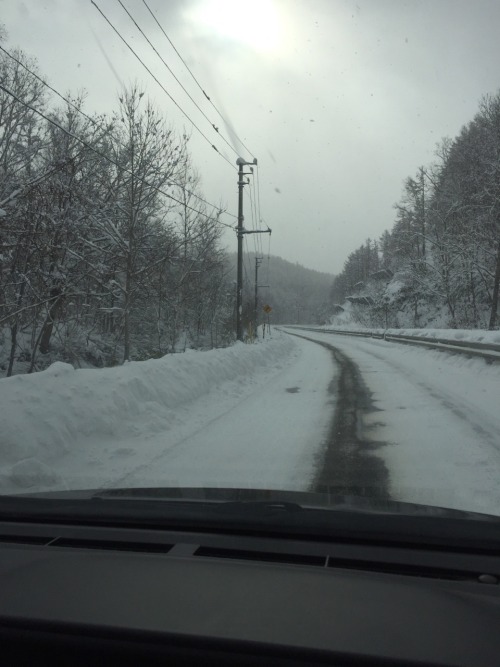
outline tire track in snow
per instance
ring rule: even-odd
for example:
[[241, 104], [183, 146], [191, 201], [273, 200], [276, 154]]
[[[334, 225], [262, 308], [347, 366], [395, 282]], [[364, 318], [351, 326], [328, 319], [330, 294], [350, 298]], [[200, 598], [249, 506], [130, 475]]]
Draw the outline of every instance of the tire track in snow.
[[[498, 436], [497, 425], [490, 422], [489, 415], [485, 412], [480, 414], [478, 410], [457, 397], [452, 395], [441, 388], [437, 388], [422, 380], [414, 379], [414, 385], [420, 388], [444, 408], [469, 426], [487, 443], [496, 451], [500, 453], [500, 443]], [[405, 368], [383, 355], [372, 350], [365, 349], [364, 351], [380, 361], [386, 364], [398, 373], [403, 375], [407, 372]]]
[[[364, 431], [370, 433], [370, 425], [374, 429], [372, 437], [387, 444], [379, 453], [389, 470], [390, 494], [393, 500], [439, 506], [498, 515], [500, 504], [500, 487], [498, 482], [500, 471], [500, 414], [498, 410], [498, 368], [491, 367], [478, 360], [468, 360], [464, 357], [382, 341], [340, 336], [332, 339], [343, 355], [355, 358], [378, 412], [365, 416]], [[331, 342], [332, 336], [312, 335], [320, 342]]]
[[389, 472], [382, 458], [377, 455], [377, 449], [386, 446], [384, 442], [371, 440], [368, 436], [368, 430], [364, 425], [364, 416], [377, 410], [372, 401], [371, 393], [364, 382], [358, 367], [352, 359], [331, 344], [306, 337], [298, 334], [287, 332], [291, 335], [299, 337], [322, 346], [330, 351], [339, 370], [338, 377], [331, 382], [329, 389], [330, 393], [335, 396], [336, 407], [326, 442], [322, 460], [318, 462], [318, 472], [310, 490], [317, 492], [389, 499]]

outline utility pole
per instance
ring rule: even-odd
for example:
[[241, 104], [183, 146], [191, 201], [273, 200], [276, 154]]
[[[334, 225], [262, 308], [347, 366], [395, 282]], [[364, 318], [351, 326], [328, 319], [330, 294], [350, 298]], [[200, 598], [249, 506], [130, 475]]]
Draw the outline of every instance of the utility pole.
[[249, 183], [248, 179], [244, 180], [244, 176], [253, 173], [243, 171], [245, 165], [257, 165], [257, 160], [255, 157], [253, 162], [248, 162], [241, 158], [237, 158], [236, 163], [238, 167], [238, 222], [236, 231], [237, 233], [237, 287], [236, 310], [236, 336], [238, 341], [243, 341], [242, 310], [243, 276], [243, 238], [244, 234], [261, 233], [271, 233], [271, 229], [263, 230], [246, 230], [244, 227], [243, 204], [243, 189], [244, 185]]
[[243, 188], [246, 182], [243, 179], [244, 174], [243, 167], [248, 163], [239, 157], [236, 162], [238, 166], [238, 215], [237, 238], [237, 288], [236, 311], [236, 336], [239, 341], [243, 341], [242, 318], [242, 300], [243, 278], [243, 224], [244, 220], [243, 211]]
[[254, 309], [254, 321], [255, 333], [257, 336], [258, 316], [258, 270], [262, 261], [262, 257], [255, 257], [255, 286]]

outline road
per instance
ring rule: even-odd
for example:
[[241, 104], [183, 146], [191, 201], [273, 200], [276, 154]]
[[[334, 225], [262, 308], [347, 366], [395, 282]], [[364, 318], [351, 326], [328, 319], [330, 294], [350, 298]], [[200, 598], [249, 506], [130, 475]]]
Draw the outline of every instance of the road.
[[384, 341], [287, 329], [276, 333], [272, 344], [282, 345], [290, 336], [295, 343], [292, 352], [271, 367], [259, 367], [250, 378], [241, 377], [231, 383], [224, 383], [201, 397], [169, 412], [168, 429], [150, 433], [138, 423], [137, 432], [129, 437], [90, 440], [49, 464], [71, 487], [178, 486], [226, 486], [322, 491], [327, 488], [340, 492], [500, 514], [500, 365], [487, 365], [484, 361]]
[[[339, 377], [336, 421], [347, 418], [352, 433], [340, 433], [338, 440], [334, 431], [330, 442], [331, 466], [326, 456], [322, 484], [336, 483], [339, 466], [339, 451], [345, 450], [344, 464], [348, 472], [340, 474], [354, 486], [374, 485], [372, 491], [399, 500], [496, 513], [500, 512], [500, 365], [489, 365], [480, 360], [378, 340], [293, 330], [293, 332], [331, 347], [342, 370]], [[355, 461], [350, 469], [348, 460]]]
[[[263, 369], [248, 386], [238, 384], [215, 391], [176, 412], [182, 426], [151, 436], [142, 448], [141, 463], [136, 465], [125, 457], [114, 461], [114, 467], [106, 466], [112, 474], [103, 484], [107, 486], [186, 486], [260, 488], [307, 490], [313, 486], [326, 444], [333, 414], [337, 371], [330, 352], [323, 347], [312, 342], [297, 339], [296, 349], [286, 362], [273, 369]], [[120, 451], [137, 452], [137, 442], [120, 443]]]

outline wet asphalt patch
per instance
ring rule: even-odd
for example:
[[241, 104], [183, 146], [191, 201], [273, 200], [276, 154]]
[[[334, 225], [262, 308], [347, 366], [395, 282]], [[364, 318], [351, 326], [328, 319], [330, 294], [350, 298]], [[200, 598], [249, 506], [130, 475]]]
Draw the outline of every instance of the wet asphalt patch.
[[314, 340], [298, 334], [291, 334], [322, 346], [330, 351], [339, 370], [338, 376], [330, 382], [329, 391], [334, 397], [335, 410], [322, 453], [318, 458], [317, 473], [310, 490], [314, 492], [369, 497], [381, 499], [390, 499], [389, 488], [389, 472], [383, 460], [377, 455], [377, 451], [388, 443], [369, 439], [367, 431], [373, 429], [373, 423], [368, 427], [364, 427], [364, 416], [377, 411], [372, 399], [371, 393], [364, 382], [358, 367], [350, 358], [331, 344]]

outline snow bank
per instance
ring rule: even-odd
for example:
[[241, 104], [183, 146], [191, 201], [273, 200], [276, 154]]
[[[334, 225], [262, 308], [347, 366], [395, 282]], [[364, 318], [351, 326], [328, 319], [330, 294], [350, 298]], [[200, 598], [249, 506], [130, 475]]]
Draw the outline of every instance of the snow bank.
[[50, 470], [44, 467], [46, 463], [75, 448], [75, 443], [91, 437], [124, 437], [136, 434], [139, 423], [141, 435], [147, 429], [150, 434], [168, 429], [173, 418], [172, 408], [178, 409], [227, 382], [243, 378], [247, 379], [266, 368], [276, 365], [289, 356], [296, 345], [292, 338], [278, 333], [268, 340], [249, 345], [238, 343], [229, 348], [201, 352], [189, 351], [182, 354], [168, 355], [160, 359], [127, 363], [123, 366], [104, 369], [74, 369], [71, 365], [60, 362], [53, 363], [47, 370], [31, 375], [21, 375], [0, 379], [0, 480], [17, 478], [26, 486], [30, 479], [50, 476]]
[[382, 335], [385, 333], [389, 334], [398, 335], [417, 336], [426, 339], [447, 339], [453, 341], [465, 341], [481, 343], [488, 345], [496, 345], [500, 344], [500, 331], [460, 329], [408, 328], [397, 329], [393, 328], [386, 329], [378, 328], [367, 328], [350, 324], [344, 325], [327, 325], [322, 328], [326, 331], [332, 330], [356, 332], [370, 334], [372, 333]]
[[[391, 334], [395, 334], [417, 336], [429, 339], [446, 339], [450, 340], [476, 342], [486, 344], [500, 344], [500, 331], [476, 330], [454, 329], [387, 329], [386, 333]], [[383, 332], [383, 330], [378, 331]]]

